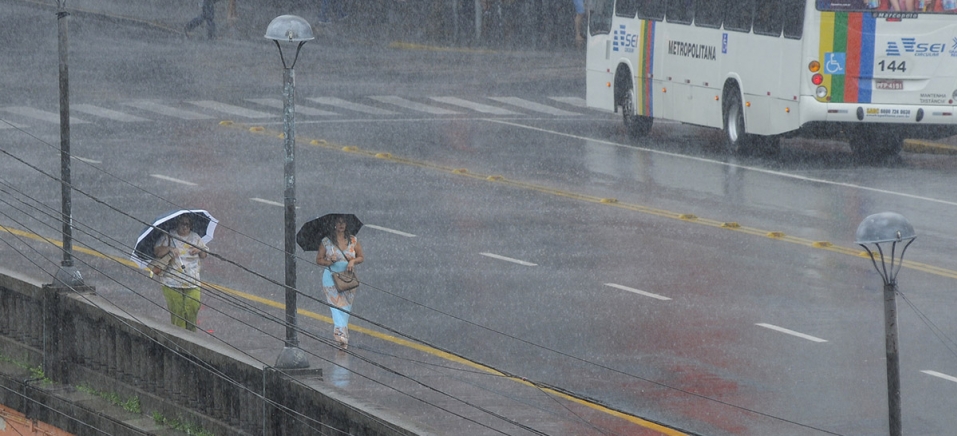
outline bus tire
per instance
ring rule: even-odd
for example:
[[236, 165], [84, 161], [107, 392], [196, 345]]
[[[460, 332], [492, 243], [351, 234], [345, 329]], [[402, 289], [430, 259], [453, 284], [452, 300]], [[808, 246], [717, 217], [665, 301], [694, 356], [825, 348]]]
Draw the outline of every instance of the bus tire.
[[726, 94], [725, 103], [723, 108], [724, 116], [725, 147], [728, 152], [735, 154], [745, 154], [750, 151], [753, 145], [754, 139], [751, 135], [746, 133], [743, 105], [737, 88], [732, 88]]
[[653, 118], [639, 115], [637, 113], [633, 87], [624, 93], [621, 104], [624, 124], [630, 138], [635, 139], [641, 138], [649, 133], [653, 124]]

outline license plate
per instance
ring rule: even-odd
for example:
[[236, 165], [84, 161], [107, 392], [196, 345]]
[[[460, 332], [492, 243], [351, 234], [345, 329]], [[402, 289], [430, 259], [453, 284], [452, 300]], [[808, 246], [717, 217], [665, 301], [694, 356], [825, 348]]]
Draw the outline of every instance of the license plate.
[[874, 88], [881, 90], [903, 90], [904, 88], [902, 80], [875, 80], [875, 84]]

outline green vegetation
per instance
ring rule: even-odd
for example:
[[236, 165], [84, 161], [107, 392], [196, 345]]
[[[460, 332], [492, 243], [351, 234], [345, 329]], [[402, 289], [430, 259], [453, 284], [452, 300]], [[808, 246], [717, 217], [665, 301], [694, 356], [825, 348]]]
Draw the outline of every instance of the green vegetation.
[[112, 392], [108, 393], [104, 392], [100, 392], [87, 385], [78, 385], [77, 388], [80, 391], [101, 397], [107, 400], [111, 403], [122, 408], [127, 411], [133, 413], [141, 414], [142, 412], [139, 398], [134, 396], [124, 401], [117, 393]]
[[51, 384], [53, 381], [46, 376], [41, 366], [32, 367], [27, 363], [19, 361], [7, 356], [0, 354], [0, 362], [4, 362], [9, 363], [29, 371], [32, 376], [32, 379], [40, 381], [44, 384]]
[[178, 419], [169, 418], [165, 417], [158, 412], [154, 411], [152, 414], [153, 420], [158, 424], [164, 425], [173, 429], [181, 431], [188, 435], [205, 436], [214, 436], [212, 433], [195, 424], [188, 423]]
[[[108, 393], [98, 391], [89, 385], [84, 384], [76, 386], [79, 391], [104, 398], [114, 405], [121, 407], [128, 412], [138, 414], [144, 413], [138, 396], [134, 396], [124, 400], [117, 393], [113, 392]], [[199, 425], [186, 422], [180, 419], [168, 418], [155, 411], [151, 414], [153, 419], [156, 423], [184, 433], [193, 436], [215, 436], [214, 434], [204, 429]], [[28, 364], [4, 355], [0, 353], [0, 362], [9, 363], [21, 368], [29, 371], [34, 380], [39, 380], [46, 385], [54, 382], [46, 376], [41, 366], [32, 367]]]

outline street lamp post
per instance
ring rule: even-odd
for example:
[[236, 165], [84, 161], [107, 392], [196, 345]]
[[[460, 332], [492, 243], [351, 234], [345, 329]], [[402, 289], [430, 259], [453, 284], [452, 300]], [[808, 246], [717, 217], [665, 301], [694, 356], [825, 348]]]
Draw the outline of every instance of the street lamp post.
[[[856, 233], [856, 242], [866, 250], [884, 283], [884, 309], [889, 418], [890, 436], [901, 436], [902, 432], [901, 414], [897, 314], [896, 302], [897, 286], [897, 275], [901, 267], [905, 251], [917, 236], [914, 229], [902, 215], [890, 211], [867, 216], [860, 224]], [[903, 244], [899, 257], [895, 258], [899, 243]], [[876, 262], [875, 250], [881, 261], [880, 265]], [[867, 244], [873, 244], [874, 250], [869, 249]]]
[[61, 203], [62, 235], [62, 259], [61, 266], [55, 274], [54, 287], [75, 289], [84, 285], [81, 273], [74, 265], [72, 253], [72, 221], [70, 131], [68, 54], [68, 18], [70, 14], [65, 9], [65, 0], [57, 0], [57, 7], [59, 71], [59, 90], [61, 153]]
[[[307, 368], [309, 364], [304, 352], [300, 349], [297, 331], [296, 250], [295, 142], [295, 127], [294, 123], [295, 111], [294, 101], [295, 93], [295, 83], [294, 65], [298, 59], [301, 48], [306, 42], [314, 39], [311, 25], [303, 18], [292, 15], [284, 15], [274, 18], [267, 28], [265, 38], [273, 40], [278, 48], [283, 66], [283, 126], [285, 157], [284, 166], [284, 178], [285, 184], [284, 199], [285, 217], [284, 222], [286, 332], [285, 346], [277, 359], [276, 367], [290, 369]], [[290, 49], [295, 46], [295, 55], [288, 65], [283, 54], [283, 45]]]

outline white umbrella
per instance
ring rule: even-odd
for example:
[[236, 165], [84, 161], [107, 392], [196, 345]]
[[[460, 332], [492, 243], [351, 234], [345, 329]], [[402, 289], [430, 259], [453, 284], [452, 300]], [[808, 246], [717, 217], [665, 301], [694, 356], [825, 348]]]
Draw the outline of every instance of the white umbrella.
[[176, 218], [182, 215], [186, 215], [190, 218], [192, 225], [192, 231], [198, 234], [204, 243], [208, 243], [213, 239], [213, 235], [218, 222], [208, 211], [199, 209], [177, 210], [165, 213], [156, 218], [152, 224], [143, 230], [137, 240], [130, 259], [141, 268], [145, 268], [153, 258], [153, 249], [158, 239], [166, 234], [174, 232]]

